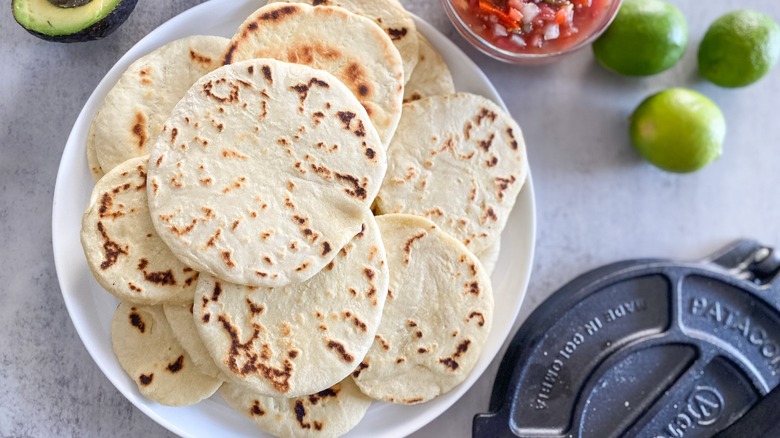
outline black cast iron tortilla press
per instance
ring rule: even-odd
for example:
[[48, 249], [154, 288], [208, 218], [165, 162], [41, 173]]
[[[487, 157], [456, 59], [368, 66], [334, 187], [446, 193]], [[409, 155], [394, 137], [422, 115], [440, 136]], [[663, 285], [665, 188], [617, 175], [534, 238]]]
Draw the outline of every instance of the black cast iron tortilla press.
[[472, 435], [477, 438], [510, 437], [532, 438], [552, 437], [593, 438], [630, 437], [666, 438], [733, 437], [780, 437], [780, 389], [774, 391], [780, 381], [780, 252], [745, 239], [696, 264], [650, 259], [620, 262], [584, 274], [560, 289], [534, 311], [515, 336], [501, 364], [493, 390], [490, 413], [475, 416]]

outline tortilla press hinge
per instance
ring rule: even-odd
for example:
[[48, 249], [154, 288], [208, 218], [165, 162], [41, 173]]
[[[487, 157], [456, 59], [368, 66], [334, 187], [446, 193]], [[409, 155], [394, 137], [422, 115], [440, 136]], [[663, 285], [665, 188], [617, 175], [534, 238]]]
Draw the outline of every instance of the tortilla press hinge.
[[716, 264], [724, 268], [735, 277], [759, 286], [766, 286], [774, 283], [780, 273], [780, 251], [751, 240], [741, 240], [706, 261]]
[[[771, 248], [750, 240], [744, 240], [738, 242], [720, 254], [713, 257], [710, 261], [727, 269], [732, 275], [762, 287], [775, 284], [780, 288], [780, 251]], [[780, 401], [780, 386], [775, 388], [754, 406], [739, 420], [726, 429], [715, 436], [715, 438], [739, 438], [751, 436], [780, 436], [780, 423], [776, 419], [775, 414], [777, 405]]]

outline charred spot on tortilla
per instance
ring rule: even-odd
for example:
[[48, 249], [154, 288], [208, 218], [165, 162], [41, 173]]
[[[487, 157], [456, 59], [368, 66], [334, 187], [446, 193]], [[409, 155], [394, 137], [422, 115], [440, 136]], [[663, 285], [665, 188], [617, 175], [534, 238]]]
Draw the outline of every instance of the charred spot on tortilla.
[[328, 348], [335, 351], [339, 354], [340, 358], [346, 362], [353, 362], [355, 357], [348, 352], [343, 344], [335, 340], [328, 340], [327, 344]]
[[221, 78], [214, 81], [210, 80], [202, 84], [201, 91], [210, 98], [220, 103], [234, 103], [239, 101], [239, 93], [240, 89], [239, 86], [232, 82], [228, 82], [225, 78]]
[[122, 247], [119, 243], [112, 241], [106, 232], [102, 223], [98, 221], [97, 226], [98, 231], [104, 240], [103, 245], [104, 261], [100, 263], [100, 269], [106, 270], [115, 264], [121, 255], [127, 255], [128, 253], [126, 249]]
[[252, 315], [259, 315], [263, 313], [265, 309], [263, 305], [259, 305], [248, 298], [247, 299], [247, 303], [249, 307], [249, 310]]
[[139, 377], [139, 383], [142, 385], [146, 386], [151, 384], [153, 380], [154, 375], [155, 374], [151, 373], [149, 375], [141, 374]]
[[208, 56], [197, 52], [195, 50], [191, 48], [189, 52], [191, 60], [198, 63], [203, 64], [212, 65], [210, 64], [214, 61]]
[[390, 36], [393, 41], [398, 40], [404, 38], [408, 33], [408, 29], [404, 28], [398, 29], [389, 28], [385, 30]]
[[132, 133], [137, 139], [137, 146], [139, 149], [143, 149], [146, 143], [148, 136], [146, 129], [147, 120], [143, 113], [137, 112], [135, 116], [134, 123], [131, 129]]
[[352, 376], [355, 377], [359, 377], [360, 373], [365, 369], [369, 367], [369, 365], [365, 362], [361, 362], [355, 370], [353, 371]]
[[172, 373], [176, 373], [180, 371], [183, 367], [184, 357], [185, 356], [181, 355], [173, 362], [168, 364], [166, 367], [167, 370]]
[[262, 14], [259, 18], [262, 20], [273, 21], [277, 21], [282, 19], [286, 16], [291, 15], [298, 11], [297, 7], [293, 5], [289, 5], [276, 9], [270, 12]]
[[250, 409], [250, 416], [261, 416], [265, 415], [265, 411], [260, 407], [259, 402], [260, 401], [255, 400], [251, 408]]
[[137, 311], [137, 309], [133, 307], [129, 316], [130, 322], [133, 327], [137, 328], [140, 333], [145, 333], [146, 326], [141, 316]]

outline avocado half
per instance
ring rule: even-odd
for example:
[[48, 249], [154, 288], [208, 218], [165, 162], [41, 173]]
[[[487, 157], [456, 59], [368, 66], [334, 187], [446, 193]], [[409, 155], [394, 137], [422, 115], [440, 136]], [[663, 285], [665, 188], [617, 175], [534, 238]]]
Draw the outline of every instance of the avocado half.
[[12, 0], [12, 7], [15, 20], [30, 33], [45, 40], [59, 42], [77, 42], [94, 40], [102, 38], [108, 35], [118, 28], [129, 16], [137, 4], [137, 0]]

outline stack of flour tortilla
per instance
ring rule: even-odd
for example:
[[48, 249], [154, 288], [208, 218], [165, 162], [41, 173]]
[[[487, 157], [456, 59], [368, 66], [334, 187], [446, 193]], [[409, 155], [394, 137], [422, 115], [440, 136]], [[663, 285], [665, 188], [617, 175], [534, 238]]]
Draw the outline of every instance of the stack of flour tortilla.
[[98, 283], [121, 301], [113, 318], [111, 337], [118, 361], [146, 398], [170, 406], [192, 405], [219, 392], [223, 398], [266, 432], [280, 436], [340, 436], [358, 424], [373, 400], [405, 404], [423, 403], [451, 390], [471, 373], [490, 332], [494, 305], [490, 276], [499, 252], [499, 238], [528, 172], [521, 128], [500, 107], [483, 97], [454, 91], [452, 77], [440, 54], [415, 30], [414, 21], [396, 0], [303, 0], [270, 3], [249, 16], [231, 39], [197, 35], [172, 42], [134, 62], [115, 85], [91, 124], [86, 157], [97, 182], [83, 218], [81, 239], [88, 264]]

